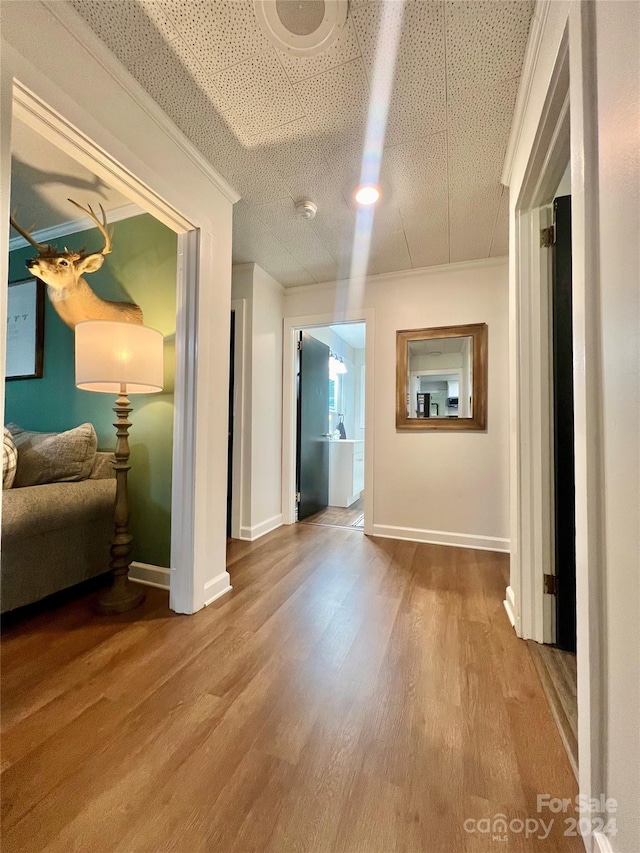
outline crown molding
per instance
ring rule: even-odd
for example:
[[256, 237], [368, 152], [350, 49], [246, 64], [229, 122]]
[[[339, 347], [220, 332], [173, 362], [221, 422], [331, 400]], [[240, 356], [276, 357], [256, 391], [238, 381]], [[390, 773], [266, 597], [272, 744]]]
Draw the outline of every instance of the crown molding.
[[524, 119], [526, 114], [547, 20], [553, 0], [537, 0], [533, 17], [523, 64], [514, 112], [501, 179], [503, 186], [510, 186], [513, 165], [524, 125]]
[[[444, 264], [435, 266], [409, 269], [382, 273], [365, 277], [364, 282], [365, 286], [388, 281], [396, 281], [400, 279], [409, 279], [419, 277], [439, 275], [451, 272], [489, 268], [508, 265], [508, 256], [478, 259]], [[285, 296], [294, 295], [298, 293], [319, 292], [349, 286], [350, 278], [325, 282], [285, 287]]]
[[[76, 233], [95, 228], [95, 222], [89, 217], [82, 218], [65, 222], [58, 225], [32, 232], [32, 236], [36, 242], [45, 243]], [[137, 204], [130, 204], [109, 210], [108, 216], [109, 224], [146, 213]], [[21, 236], [14, 236], [9, 241], [9, 251], [20, 249], [30, 245], [28, 241]]]
[[67, 3], [62, 3], [57, 0], [41, 0], [42, 4], [53, 17], [78, 41], [119, 85], [183, 152], [221, 193], [229, 201], [234, 204], [240, 200], [241, 196], [213, 166], [177, 126], [144, 88], [115, 56], [81, 16]]

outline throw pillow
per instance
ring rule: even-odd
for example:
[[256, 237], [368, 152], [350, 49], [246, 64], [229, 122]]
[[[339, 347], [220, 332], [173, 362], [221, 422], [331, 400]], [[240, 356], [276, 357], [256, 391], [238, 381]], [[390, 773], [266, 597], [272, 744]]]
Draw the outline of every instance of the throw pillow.
[[14, 482], [16, 471], [18, 454], [11, 433], [7, 427], [4, 427], [3, 448], [3, 473], [2, 486], [3, 490], [11, 488]]
[[60, 433], [41, 433], [23, 430], [11, 424], [13, 439], [18, 451], [17, 468], [13, 487], [22, 487], [56, 482], [77, 481], [87, 479], [91, 473], [97, 448], [97, 438], [93, 425], [88, 422], [73, 429]]

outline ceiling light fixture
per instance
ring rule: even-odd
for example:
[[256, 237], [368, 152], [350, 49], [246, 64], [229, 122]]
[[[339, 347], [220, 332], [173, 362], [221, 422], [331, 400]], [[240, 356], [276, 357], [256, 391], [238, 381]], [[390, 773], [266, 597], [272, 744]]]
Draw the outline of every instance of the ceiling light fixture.
[[380, 193], [377, 187], [373, 186], [362, 186], [355, 192], [355, 198], [359, 205], [371, 205], [376, 203], [380, 197]]
[[315, 55], [327, 49], [341, 33], [346, 23], [348, 8], [348, 0], [254, 0], [254, 7], [256, 18], [266, 37], [280, 50], [294, 56], [310, 56]]

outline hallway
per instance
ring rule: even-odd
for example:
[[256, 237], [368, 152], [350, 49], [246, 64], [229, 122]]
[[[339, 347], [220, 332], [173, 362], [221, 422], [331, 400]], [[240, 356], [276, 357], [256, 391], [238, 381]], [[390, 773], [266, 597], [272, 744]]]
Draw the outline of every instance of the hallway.
[[[361, 531], [300, 524], [279, 529], [253, 543], [232, 541], [228, 556], [233, 592], [191, 618], [170, 613], [165, 592], [149, 588], [146, 603], [135, 613], [112, 618], [91, 615], [92, 594], [52, 612], [36, 615], [6, 630], [3, 639], [3, 850], [8, 851], [160, 851], [228, 853], [308, 851], [312, 853], [456, 853], [460, 851], [583, 851], [580, 838], [563, 837], [565, 815], [536, 812], [536, 794], [575, 797], [576, 785], [527, 646], [515, 637], [501, 604], [509, 560], [498, 554], [364, 537]], [[501, 813], [512, 819], [555, 819], [547, 840], [536, 840], [514, 830], [504, 843], [478, 831], [476, 821]]]

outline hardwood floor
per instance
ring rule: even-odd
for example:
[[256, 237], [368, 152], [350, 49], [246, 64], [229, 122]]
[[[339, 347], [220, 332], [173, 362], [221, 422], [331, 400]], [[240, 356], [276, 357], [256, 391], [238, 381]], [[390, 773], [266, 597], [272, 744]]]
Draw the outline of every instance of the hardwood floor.
[[563, 742], [576, 778], [578, 777], [578, 725], [577, 702], [577, 672], [576, 655], [556, 648], [529, 640], [530, 650]]
[[[299, 524], [282, 528], [253, 543], [232, 541], [228, 559], [234, 591], [191, 618], [170, 613], [166, 593], [149, 588], [146, 603], [136, 613], [115, 617], [93, 616], [90, 596], [7, 629], [2, 643], [2, 808], [4, 853], [23, 851], [255, 853], [466, 853], [470, 851], [583, 851], [581, 839], [563, 836], [563, 816], [536, 813], [536, 793], [575, 798], [576, 784], [526, 644], [513, 635], [502, 606], [507, 563], [503, 555], [365, 537], [360, 531]], [[517, 823], [505, 841], [494, 841], [473, 822], [501, 813], [513, 819], [556, 819], [547, 840], [527, 839]]]
[[364, 498], [361, 497], [348, 508], [336, 507], [330, 506], [311, 516], [303, 520], [301, 523], [315, 524], [329, 526], [335, 526], [348, 528], [353, 527], [355, 523], [364, 513]]

